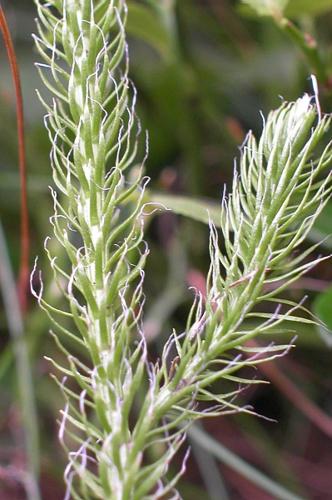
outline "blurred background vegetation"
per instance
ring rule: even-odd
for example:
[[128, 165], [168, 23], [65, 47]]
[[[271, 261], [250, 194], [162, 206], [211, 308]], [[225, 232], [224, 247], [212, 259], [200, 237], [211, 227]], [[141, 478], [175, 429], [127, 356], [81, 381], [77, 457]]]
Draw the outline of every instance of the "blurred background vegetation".
[[[147, 269], [145, 330], [150, 339], [152, 351], [157, 357], [161, 344], [174, 326], [180, 332], [193, 293], [190, 286], [203, 291], [204, 275], [208, 266], [208, 242], [207, 207], [214, 218], [225, 185], [231, 181], [235, 158], [249, 128], [259, 134], [264, 114], [284, 100], [294, 100], [305, 92], [314, 93], [310, 74], [317, 74], [322, 110], [332, 112], [332, 0], [301, 0], [279, 1], [249, 0], [246, 4], [229, 0], [131, 0], [129, 4], [128, 28], [132, 78], [138, 90], [138, 114], [149, 135], [149, 153], [145, 173], [150, 177], [149, 196], [174, 209], [148, 218], [148, 237], [151, 253]], [[331, 498], [332, 439], [332, 379], [330, 334], [304, 323], [296, 332], [296, 348], [287, 356], [253, 376], [266, 378], [272, 382], [243, 392], [243, 403], [253, 405], [257, 412], [278, 422], [241, 415], [228, 416], [203, 423], [216, 444], [224, 446], [214, 452], [208, 441], [198, 443], [194, 434], [189, 439], [192, 450], [186, 473], [180, 482], [179, 490], [184, 499], [235, 499], [306, 498], [324, 500]], [[43, 110], [35, 94], [35, 88], [42, 88], [34, 63], [38, 59], [30, 34], [35, 31], [33, 0], [8, 0], [2, 2], [8, 18], [19, 60], [25, 104], [29, 186], [29, 200], [32, 231], [32, 259], [38, 254], [47, 291], [54, 303], [59, 299], [43, 254], [43, 243], [50, 230], [48, 218], [53, 211], [48, 186], [52, 183], [49, 156], [49, 143], [43, 124]], [[31, 297], [24, 335], [29, 347], [37, 405], [40, 444], [42, 497], [48, 500], [63, 498], [63, 473], [65, 457], [57, 439], [59, 410], [63, 405], [62, 397], [49, 374], [53, 369], [43, 356], [51, 354], [55, 360], [61, 356], [49, 332], [49, 322]], [[25, 466], [22, 414], [17, 391], [17, 371], [5, 311], [3, 306], [0, 312], [0, 499], [25, 499], [21, 472]], [[0, 46], [0, 216], [13, 268], [17, 275], [19, 256], [19, 185], [16, 145], [15, 103], [5, 49]], [[286, 297], [298, 302], [307, 295], [306, 305], [332, 328], [332, 265], [327, 259], [287, 291]], [[320, 252], [327, 256], [332, 250], [332, 208], [329, 204], [310, 235], [308, 244], [326, 237]], [[263, 485], [267, 477], [298, 496], [274, 493]], [[257, 479], [256, 469], [264, 475]], [[291, 341], [292, 335], [283, 338]]]

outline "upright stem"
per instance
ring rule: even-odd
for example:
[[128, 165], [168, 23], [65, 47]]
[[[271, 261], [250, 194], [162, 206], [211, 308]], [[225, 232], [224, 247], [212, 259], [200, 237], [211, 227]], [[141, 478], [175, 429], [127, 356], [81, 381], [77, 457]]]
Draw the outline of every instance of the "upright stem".
[[18, 384], [24, 429], [24, 436], [28, 470], [28, 475], [25, 485], [29, 500], [40, 500], [40, 496], [38, 488], [39, 462], [39, 454], [37, 414], [36, 410], [31, 369], [26, 341], [24, 337], [24, 328], [13, 275], [11, 270], [11, 266], [1, 223], [0, 225], [0, 286], [3, 299], [8, 326], [12, 341], [16, 361]]
[[19, 276], [18, 283], [18, 288], [19, 300], [22, 312], [25, 313], [27, 306], [27, 295], [29, 279], [29, 249], [30, 245], [29, 226], [28, 201], [27, 192], [27, 176], [24, 127], [24, 117], [23, 100], [18, 66], [15, 51], [10, 32], [2, 6], [0, 4], [0, 30], [3, 36], [4, 41], [11, 70], [12, 78], [15, 90], [16, 102], [16, 114], [17, 120], [18, 142], [19, 168], [21, 184], [21, 255]]

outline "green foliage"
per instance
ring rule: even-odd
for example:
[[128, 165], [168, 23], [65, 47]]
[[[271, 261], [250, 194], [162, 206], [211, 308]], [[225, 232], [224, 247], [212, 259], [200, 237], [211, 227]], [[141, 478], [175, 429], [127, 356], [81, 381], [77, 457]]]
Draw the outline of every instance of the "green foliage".
[[288, 3], [288, 0], [242, 0], [247, 4], [259, 15], [264, 16], [269, 16], [273, 17], [277, 19], [281, 18], [286, 7]]
[[150, 201], [161, 204], [167, 209], [174, 211], [175, 213], [192, 219], [207, 224], [211, 221], [216, 227], [220, 227], [220, 204], [209, 200], [196, 199], [192, 197], [159, 193], [147, 193], [147, 197]]
[[318, 325], [320, 333], [322, 334], [322, 337], [326, 342], [328, 346], [332, 346], [332, 313], [331, 309], [332, 293], [332, 288], [330, 287], [319, 295], [316, 299], [314, 305], [314, 310], [317, 315], [322, 323], [321, 325]]
[[284, 15], [289, 18], [294, 19], [304, 16], [316, 16], [324, 14], [332, 9], [332, 5], [330, 0], [320, 0], [313, 2], [310, 0], [242, 0], [245, 5], [250, 7], [250, 10], [246, 8], [240, 9], [243, 12], [250, 15], [254, 14], [261, 16], [270, 16], [279, 19]]
[[171, 42], [168, 32], [156, 12], [143, 5], [137, 4], [133, 2], [129, 2], [129, 9], [127, 25], [127, 29], [128, 33], [134, 35], [150, 44], [154, 48], [166, 59], [169, 59]]
[[332, 5], [330, 0], [320, 0], [313, 2], [310, 0], [290, 0], [287, 5], [285, 11], [286, 16], [291, 18], [295, 18], [306, 15], [315, 16], [321, 15], [327, 12], [332, 10]]

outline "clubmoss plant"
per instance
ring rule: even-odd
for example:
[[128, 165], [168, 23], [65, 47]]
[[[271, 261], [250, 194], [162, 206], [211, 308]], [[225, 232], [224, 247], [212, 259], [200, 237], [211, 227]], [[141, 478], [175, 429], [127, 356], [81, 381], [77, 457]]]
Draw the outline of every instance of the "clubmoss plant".
[[[52, 192], [55, 212], [51, 220], [55, 238], [64, 250], [68, 262], [62, 266], [47, 240], [45, 246], [55, 278], [67, 302], [67, 310], [59, 310], [44, 300], [42, 289], [33, 292], [53, 322], [53, 335], [67, 361], [66, 367], [52, 361], [64, 378], [58, 381], [66, 399], [60, 425], [59, 436], [67, 451], [68, 463], [65, 473], [68, 498], [133, 499], [179, 497], [174, 488], [181, 471], [170, 478], [167, 474], [170, 462], [185, 439], [186, 428], [196, 419], [236, 411], [252, 411], [235, 404], [239, 384], [254, 382], [242, 378], [239, 370], [282, 355], [289, 347], [274, 344], [272, 334], [285, 320], [294, 321], [296, 307], [279, 298], [279, 293], [314, 264], [308, 257], [312, 249], [295, 256], [294, 252], [303, 241], [330, 195], [331, 185], [326, 170], [332, 155], [331, 145], [322, 143], [330, 123], [330, 117], [318, 115], [316, 106], [307, 95], [293, 103], [285, 103], [267, 116], [259, 140], [250, 133], [242, 148], [239, 171], [235, 171], [231, 194], [223, 197], [221, 209], [223, 251], [219, 245], [217, 231], [211, 223], [210, 252], [211, 264], [207, 279], [207, 296], [196, 296], [184, 332], [171, 334], [157, 363], [149, 362], [142, 324], [144, 266], [148, 252], [143, 236], [145, 180], [140, 166], [129, 173], [130, 167], [143, 164], [136, 159], [140, 128], [135, 115], [135, 90], [128, 78], [128, 59], [125, 32], [127, 10], [125, 0], [35, 0], [38, 11], [38, 32], [35, 42], [44, 62], [38, 65], [42, 80], [53, 96], [49, 104], [42, 99], [47, 111], [45, 121], [52, 145], [51, 160], [55, 188]], [[268, 339], [263, 347], [249, 347], [245, 342], [258, 336]], [[274, 313], [259, 312], [262, 301], [276, 302]], [[227, 381], [227, 390], [220, 394], [213, 392], [213, 384], [218, 380]], [[156, 443], [160, 443], [158, 459], [149, 459]], [[273, 292], [264, 286], [273, 282]]]

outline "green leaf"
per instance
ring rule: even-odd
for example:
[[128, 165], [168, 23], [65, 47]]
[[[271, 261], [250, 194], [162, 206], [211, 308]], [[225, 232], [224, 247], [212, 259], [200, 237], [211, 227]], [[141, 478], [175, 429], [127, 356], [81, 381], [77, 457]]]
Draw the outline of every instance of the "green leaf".
[[[319, 216], [315, 222], [314, 226], [309, 233], [309, 237], [312, 241], [317, 242], [322, 242], [322, 244], [326, 249], [332, 250], [332, 203], [328, 202]], [[322, 241], [325, 238], [325, 241]]]
[[208, 224], [210, 220], [214, 223], [216, 227], [221, 227], [221, 208], [220, 204], [211, 200], [201, 199], [196, 199], [191, 197], [153, 192], [149, 194], [149, 199], [151, 202], [158, 203], [175, 212], [176, 214], [188, 217], [194, 220]]
[[212, 455], [223, 463], [247, 479], [252, 483], [258, 486], [274, 498], [278, 498], [286, 500], [302, 500], [297, 494], [290, 491], [280, 484], [266, 476], [266, 475], [238, 456], [204, 431], [196, 425], [193, 425], [188, 433], [191, 438], [204, 449], [208, 451]]
[[[219, 229], [221, 226], [221, 213], [220, 204], [212, 200], [204, 199], [199, 199], [187, 196], [170, 194], [166, 194], [158, 192], [151, 192], [147, 193], [148, 201], [161, 204], [179, 215], [184, 216], [203, 223], [208, 224], [210, 219]], [[315, 242], [322, 242], [322, 246], [329, 250], [332, 250], [332, 228], [331, 222], [332, 218], [332, 203], [328, 202], [324, 209], [315, 222], [314, 227], [309, 231], [308, 240]], [[329, 239], [325, 237], [331, 236]]]
[[254, 15], [275, 17], [273, 18], [279, 18], [283, 15], [288, 18], [295, 19], [304, 15], [317, 16], [329, 11], [332, 10], [332, 0], [318, 0], [314, 2], [311, 0], [291, 0], [287, 1], [279, 0], [243, 0], [243, 4], [239, 6], [238, 10], [242, 15], [250, 17]]
[[270, 16], [277, 19], [281, 18], [286, 7], [288, 3], [288, 0], [243, 0], [244, 3], [248, 5], [260, 16]]
[[330, 331], [323, 327], [319, 327], [319, 332], [329, 347], [332, 347], [332, 290], [332, 286], [331, 286], [317, 297], [314, 303], [314, 309], [315, 313], [319, 318], [326, 326]]
[[316, 1], [308, 0], [290, 0], [285, 10], [285, 14], [287, 17], [294, 18], [304, 15], [309, 15], [316, 16], [324, 13], [332, 9], [332, 0], [314, 0]]
[[150, 45], [165, 58], [169, 58], [170, 54], [171, 41], [168, 33], [160, 18], [156, 12], [145, 6], [130, 1], [128, 10], [127, 29], [128, 33], [133, 36], [139, 38]]

